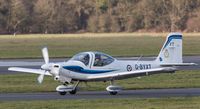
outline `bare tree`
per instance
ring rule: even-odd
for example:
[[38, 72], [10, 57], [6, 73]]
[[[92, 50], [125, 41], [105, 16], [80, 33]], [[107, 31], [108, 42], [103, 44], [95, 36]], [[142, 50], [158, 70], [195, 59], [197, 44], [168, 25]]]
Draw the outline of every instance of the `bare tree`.
[[22, 0], [13, 0], [11, 1], [10, 14], [10, 26], [11, 26], [13, 30], [13, 34], [15, 35], [18, 30], [17, 28], [21, 23], [22, 25], [22, 22], [26, 20], [27, 14], [28, 16], [27, 10], [26, 10]]
[[[187, 29], [188, 23], [194, 22], [194, 21], [198, 16], [200, 4], [200, 0], [0, 0], [0, 33], [54, 33], [83, 32], [87, 31], [92, 32], [119, 32], [146, 31], [176, 31], [178, 30], [183, 31]], [[194, 28], [199, 28], [197, 24]]]

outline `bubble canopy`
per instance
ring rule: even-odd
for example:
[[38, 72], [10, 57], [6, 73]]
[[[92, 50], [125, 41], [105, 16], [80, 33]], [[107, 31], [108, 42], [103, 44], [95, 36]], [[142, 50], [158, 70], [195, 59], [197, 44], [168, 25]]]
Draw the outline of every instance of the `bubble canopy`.
[[112, 63], [115, 59], [112, 57], [104, 53], [100, 52], [82, 52], [78, 54], [77, 54], [70, 59], [72, 60], [79, 61], [83, 63], [84, 65], [89, 66], [87, 65], [91, 64], [95, 67], [100, 67], [108, 65]]

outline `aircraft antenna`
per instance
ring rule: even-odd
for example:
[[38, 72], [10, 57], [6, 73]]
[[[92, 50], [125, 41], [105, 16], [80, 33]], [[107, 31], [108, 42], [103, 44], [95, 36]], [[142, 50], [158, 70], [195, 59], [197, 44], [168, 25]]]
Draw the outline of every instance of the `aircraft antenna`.
[[137, 59], [136, 63], [140, 62], [139, 61], [143, 56], [144, 55], [139, 55], [141, 56]]

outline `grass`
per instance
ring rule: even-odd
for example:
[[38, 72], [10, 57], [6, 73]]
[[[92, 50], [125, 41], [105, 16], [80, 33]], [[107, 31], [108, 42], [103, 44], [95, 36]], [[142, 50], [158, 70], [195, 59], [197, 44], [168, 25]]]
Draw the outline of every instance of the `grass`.
[[200, 107], [200, 97], [185, 97], [181, 98], [158, 98], [138, 99], [106, 99], [88, 100], [84, 99], [80, 100], [55, 100], [35, 101], [14, 101], [4, 102], [0, 102], [0, 109], [95, 109], [93, 108], [98, 109], [131, 109], [199, 109]]
[[[165, 40], [166, 34], [164, 33], [157, 34], [139, 33], [135, 33], [131, 34], [127, 33], [121, 33], [119, 34], [112, 33], [108, 34], [76, 34], [44, 35], [18, 35], [15, 37], [8, 35], [0, 35], [0, 58], [41, 58], [41, 47], [48, 46], [50, 54], [50, 57], [70, 57], [79, 52], [86, 51], [101, 51], [109, 54], [115, 56], [141, 56], [139, 55], [147, 56], [158, 55], [159, 52]], [[184, 47], [183, 51], [184, 55], [200, 55], [200, 41], [199, 34], [186, 34], [183, 45]], [[195, 37], [189, 37], [193, 35]]]
[[[173, 74], [162, 74], [146, 76], [140, 78], [132, 78], [124, 80], [120, 80], [116, 81], [116, 84], [124, 87], [124, 89], [138, 89], [167, 88], [195, 88], [200, 87], [200, 71], [179, 71]], [[61, 83], [54, 81], [52, 77], [45, 77], [43, 84], [38, 84], [36, 80], [37, 76], [38, 75], [28, 74], [18, 74], [16, 75], [0, 75], [0, 93], [17, 92], [50, 92], [55, 91], [55, 88]], [[103, 83], [105, 82], [98, 82], [100, 83], [94, 82], [90, 82], [86, 84], [82, 82], [79, 86], [81, 87], [81, 90], [91, 90], [89, 91], [98, 90], [105, 90], [105, 89], [109, 84], [109, 82]]]

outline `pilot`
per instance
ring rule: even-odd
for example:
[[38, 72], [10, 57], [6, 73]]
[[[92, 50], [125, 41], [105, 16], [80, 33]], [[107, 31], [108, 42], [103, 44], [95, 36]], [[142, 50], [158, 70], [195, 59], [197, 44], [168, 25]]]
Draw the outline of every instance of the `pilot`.
[[103, 61], [102, 63], [101, 56], [99, 55], [95, 55], [95, 59], [94, 66], [103, 66]]

